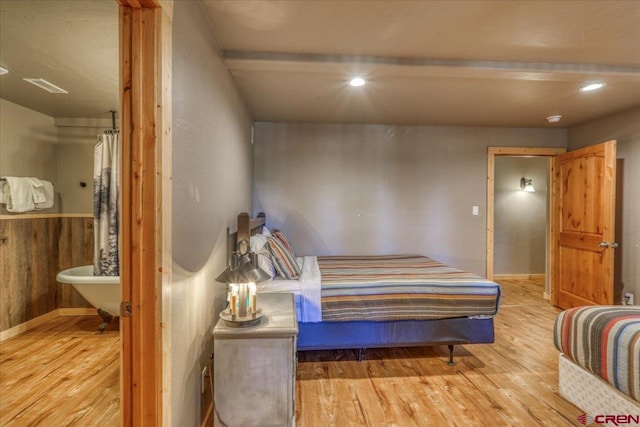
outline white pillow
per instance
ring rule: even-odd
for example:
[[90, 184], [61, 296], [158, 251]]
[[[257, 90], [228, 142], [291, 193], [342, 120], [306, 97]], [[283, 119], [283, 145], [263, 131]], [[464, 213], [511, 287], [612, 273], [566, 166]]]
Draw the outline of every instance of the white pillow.
[[267, 228], [264, 224], [262, 228], [262, 232], [261, 234], [265, 236], [271, 236], [272, 234], [268, 228]]
[[259, 267], [269, 274], [272, 279], [276, 275], [275, 267], [272, 261], [269, 249], [267, 244], [267, 236], [259, 234], [250, 237], [250, 250], [257, 254], [258, 264]]

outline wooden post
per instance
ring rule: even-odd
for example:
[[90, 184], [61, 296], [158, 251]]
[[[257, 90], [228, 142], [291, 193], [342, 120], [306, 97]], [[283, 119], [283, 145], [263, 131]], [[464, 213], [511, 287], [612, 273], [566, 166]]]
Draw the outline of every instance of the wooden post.
[[169, 400], [163, 393], [163, 363], [162, 351], [163, 345], [163, 310], [162, 285], [170, 282], [171, 165], [171, 21], [172, 3], [152, 0], [119, 0], [120, 9], [121, 129], [122, 142], [121, 213], [122, 246], [121, 251], [121, 276], [122, 300], [131, 303], [131, 316], [121, 316], [121, 426], [161, 426], [163, 421], [163, 400]]

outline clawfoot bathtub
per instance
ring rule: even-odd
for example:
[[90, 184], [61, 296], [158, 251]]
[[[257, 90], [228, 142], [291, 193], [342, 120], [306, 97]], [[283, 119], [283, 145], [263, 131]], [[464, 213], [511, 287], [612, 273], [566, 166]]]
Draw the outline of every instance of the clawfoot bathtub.
[[98, 310], [98, 314], [103, 318], [103, 323], [99, 326], [99, 330], [103, 332], [107, 325], [114, 317], [119, 315], [121, 295], [120, 290], [120, 280], [119, 276], [93, 276], [93, 265], [85, 265], [64, 270], [58, 273], [56, 278], [58, 282], [70, 284], [91, 304]]

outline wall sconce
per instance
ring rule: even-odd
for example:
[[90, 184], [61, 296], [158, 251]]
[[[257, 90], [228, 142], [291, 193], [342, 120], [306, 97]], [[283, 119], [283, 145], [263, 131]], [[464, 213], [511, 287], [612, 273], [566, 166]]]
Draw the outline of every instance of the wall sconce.
[[532, 179], [528, 179], [523, 177], [520, 182], [520, 186], [523, 191], [528, 192], [535, 192], [535, 189], [532, 183]]
[[239, 245], [240, 252], [233, 252], [230, 265], [225, 269], [223, 273], [216, 278], [216, 281], [227, 284], [227, 296], [228, 306], [220, 313], [220, 317], [228, 326], [237, 327], [247, 327], [259, 323], [263, 315], [263, 311], [257, 307], [256, 288], [256, 283], [262, 281], [269, 279], [270, 275], [257, 266], [257, 254], [247, 251], [248, 245]]

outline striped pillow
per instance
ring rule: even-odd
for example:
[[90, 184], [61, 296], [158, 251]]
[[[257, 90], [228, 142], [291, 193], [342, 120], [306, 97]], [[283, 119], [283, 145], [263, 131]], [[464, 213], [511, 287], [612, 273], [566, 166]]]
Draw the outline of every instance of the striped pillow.
[[301, 271], [296, 261], [295, 255], [278, 239], [271, 236], [267, 236], [267, 240], [271, 254], [273, 263], [279, 275], [286, 279], [294, 279], [300, 276]]
[[289, 251], [293, 254], [293, 250], [292, 246], [282, 231], [276, 230], [271, 234], [275, 237], [280, 240]]

